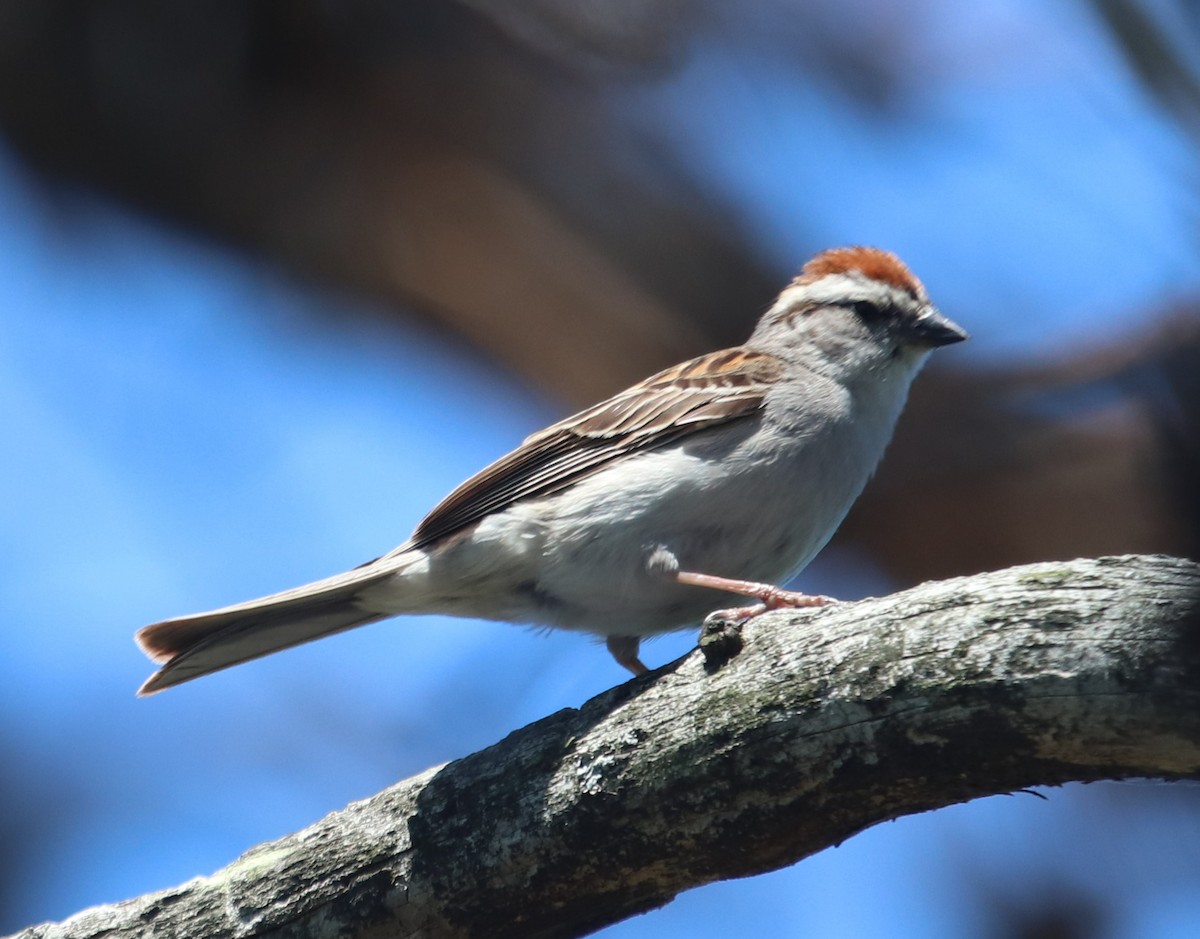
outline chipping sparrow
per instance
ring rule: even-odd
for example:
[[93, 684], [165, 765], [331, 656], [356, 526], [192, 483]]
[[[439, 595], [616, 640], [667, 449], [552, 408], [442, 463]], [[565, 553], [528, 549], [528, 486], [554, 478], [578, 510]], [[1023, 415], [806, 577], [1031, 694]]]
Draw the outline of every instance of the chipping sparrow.
[[161, 667], [139, 690], [145, 695], [244, 661], [396, 614], [437, 613], [528, 623], [601, 634], [618, 662], [639, 675], [647, 670], [638, 657], [639, 637], [692, 625], [727, 594], [755, 597], [758, 604], [733, 612], [744, 618], [776, 605], [821, 605], [831, 601], [771, 587], [802, 569], [829, 539], [877, 466], [916, 375], [932, 348], [964, 340], [967, 334], [935, 310], [920, 283], [897, 257], [879, 249], [852, 247], [827, 251], [812, 259], [765, 314], [745, 345], [699, 357], [658, 374], [526, 439], [519, 447], [458, 487], [421, 522], [405, 545], [354, 570], [264, 598], [149, 626], [137, 632], [137, 643]]

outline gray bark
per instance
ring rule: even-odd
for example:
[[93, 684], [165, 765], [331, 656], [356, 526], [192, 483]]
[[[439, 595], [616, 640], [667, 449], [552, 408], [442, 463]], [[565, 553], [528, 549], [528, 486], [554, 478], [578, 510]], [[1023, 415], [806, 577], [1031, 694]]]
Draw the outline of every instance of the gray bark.
[[1034, 786], [1135, 776], [1200, 778], [1200, 566], [1167, 557], [1129, 557], [1033, 565], [925, 585], [891, 596], [822, 609], [768, 613], [737, 631], [716, 630], [697, 653], [524, 728], [483, 751], [409, 779], [289, 837], [257, 847], [221, 871], [177, 887], [25, 930], [20, 937], [383, 937], [573, 937], [669, 902], [680, 891], [716, 880], [766, 871], [793, 863], [881, 821], [982, 796]]

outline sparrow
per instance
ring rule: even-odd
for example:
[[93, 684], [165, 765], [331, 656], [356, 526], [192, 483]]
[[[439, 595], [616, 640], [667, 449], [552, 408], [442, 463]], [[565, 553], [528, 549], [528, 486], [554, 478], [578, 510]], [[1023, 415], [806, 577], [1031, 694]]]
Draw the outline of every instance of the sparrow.
[[768, 309], [745, 344], [678, 364], [528, 437], [522, 444], [460, 485], [429, 513], [402, 546], [350, 571], [256, 600], [156, 623], [136, 632], [137, 645], [160, 667], [138, 690], [143, 696], [313, 639], [401, 614], [447, 614], [582, 631], [603, 636], [614, 659], [637, 675], [648, 671], [638, 656], [640, 638], [696, 624], [730, 594], [757, 602], [720, 613], [744, 619], [778, 606], [820, 606], [834, 601], [775, 587], [801, 571], [828, 541], [877, 467], [906, 400], [911, 383], [933, 349], [967, 339], [967, 333], [932, 306], [921, 283], [894, 253], [862, 246], [827, 250], [810, 260]]

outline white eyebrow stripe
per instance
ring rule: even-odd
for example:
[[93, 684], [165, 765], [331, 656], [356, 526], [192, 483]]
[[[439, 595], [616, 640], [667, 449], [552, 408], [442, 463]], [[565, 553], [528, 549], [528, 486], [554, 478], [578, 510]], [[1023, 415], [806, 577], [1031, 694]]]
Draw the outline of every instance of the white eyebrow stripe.
[[907, 293], [887, 284], [857, 276], [842, 274], [828, 274], [810, 283], [789, 285], [781, 294], [772, 309], [780, 310], [805, 303], [823, 304], [868, 301], [882, 304], [903, 297], [908, 298]]

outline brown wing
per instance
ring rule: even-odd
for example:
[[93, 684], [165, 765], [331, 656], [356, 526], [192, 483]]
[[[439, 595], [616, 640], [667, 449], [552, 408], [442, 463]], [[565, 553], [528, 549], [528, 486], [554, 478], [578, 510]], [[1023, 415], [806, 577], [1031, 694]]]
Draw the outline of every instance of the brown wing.
[[530, 436], [518, 447], [457, 487], [418, 526], [409, 544], [418, 547], [428, 545], [520, 500], [559, 491], [607, 465], [639, 451], [659, 447], [695, 430], [754, 414], [762, 408], [767, 388], [781, 372], [781, 361], [767, 354], [737, 348], [709, 354], [665, 370], [594, 406]]

